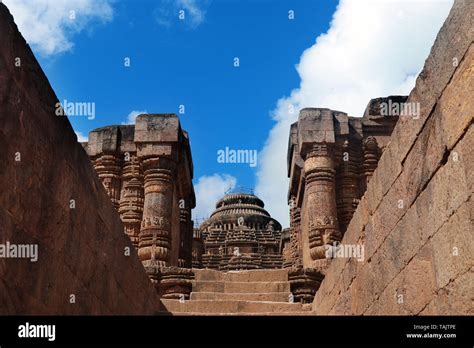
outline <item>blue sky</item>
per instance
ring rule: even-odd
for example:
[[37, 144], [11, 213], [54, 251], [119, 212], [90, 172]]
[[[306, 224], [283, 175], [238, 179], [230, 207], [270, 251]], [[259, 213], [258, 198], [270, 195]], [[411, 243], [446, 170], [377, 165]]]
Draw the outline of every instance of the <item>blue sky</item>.
[[[190, 134], [196, 179], [203, 175], [225, 172], [238, 178], [238, 185], [254, 188], [256, 168], [252, 168], [247, 164], [217, 163], [217, 151], [224, 148], [261, 150], [272, 123], [269, 113], [275, 106], [276, 101], [290, 89], [298, 85], [298, 75], [294, 67], [304, 49], [312, 44], [316, 36], [327, 29], [337, 1], [318, 2], [309, 0], [285, 1], [215, 1], [207, 6], [204, 20], [196, 27], [178, 19], [178, 13], [172, 13], [168, 27], [160, 24], [162, 14], [158, 10], [159, 2], [143, 1], [120, 1], [114, 4], [114, 17], [111, 23], [95, 26], [92, 33], [78, 35], [73, 50], [54, 58], [39, 56], [39, 60], [60, 100], [96, 102], [96, 117], [93, 121], [83, 117], [69, 117], [74, 129], [85, 135], [93, 128], [125, 122], [128, 114], [134, 110], [158, 113], [178, 112], [179, 105], [185, 105], [185, 114], [180, 116], [182, 125]], [[295, 10], [295, 20], [288, 20], [289, 9]], [[130, 57], [131, 67], [124, 67], [124, 57]], [[240, 58], [240, 67], [234, 67], [234, 57]]]
[[[307, 106], [330, 107], [359, 117], [370, 98], [396, 93], [407, 94], [412, 87], [437, 32], [448, 12], [452, 1], [427, 1], [416, 4], [392, 1], [382, 6], [366, 0], [320, 0], [173, 0], [153, 1], [45, 0], [41, 6], [28, 0], [5, 0], [22, 32], [29, 42], [60, 100], [96, 103], [96, 117], [92, 120], [82, 117], [69, 117], [74, 129], [83, 136], [96, 127], [127, 122], [128, 115], [134, 111], [146, 111], [150, 113], [178, 113], [179, 105], [185, 105], [185, 114], [180, 116], [182, 127], [189, 132], [195, 169], [194, 178], [198, 200], [195, 217], [205, 216], [228, 186], [242, 186], [252, 188], [264, 199], [270, 212], [287, 225], [287, 204], [286, 151], [289, 124], [297, 119], [297, 112], [288, 114], [288, 105], [294, 106], [296, 110]], [[252, 168], [248, 164], [217, 163], [217, 151], [225, 148], [258, 151], [258, 165]], [[130, 67], [124, 67], [124, 58], [130, 58]], [[184, 11], [185, 20], [178, 19], [180, 9]], [[71, 9], [75, 11], [74, 21], [68, 18]], [[294, 19], [289, 19], [289, 10], [294, 11]], [[236, 56], [241, 66], [233, 66]]]

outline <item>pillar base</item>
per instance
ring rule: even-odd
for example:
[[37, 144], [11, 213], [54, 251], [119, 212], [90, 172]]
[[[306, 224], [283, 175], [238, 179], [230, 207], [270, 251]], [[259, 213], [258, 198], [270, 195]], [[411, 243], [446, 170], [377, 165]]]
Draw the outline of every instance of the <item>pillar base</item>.
[[300, 268], [298, 269], [294, 268], [289, 271], [288, 277], [290, 284], [290, 288], [292, 293], [294, 297], [294, 301], [304, 303], [312, 303], [316, 292], [319, 288], [324, 276], [320, 271], [312, 268]]
[[156, 289], [160, 297], [166, 299], [182, 299], [189, 300], [192, 289], [192, 282], [194, 279], [194, 272], [190, 269], [182, 268], [174, 266], [146, 266], [145, 269], [147, 274], [150, 278]]

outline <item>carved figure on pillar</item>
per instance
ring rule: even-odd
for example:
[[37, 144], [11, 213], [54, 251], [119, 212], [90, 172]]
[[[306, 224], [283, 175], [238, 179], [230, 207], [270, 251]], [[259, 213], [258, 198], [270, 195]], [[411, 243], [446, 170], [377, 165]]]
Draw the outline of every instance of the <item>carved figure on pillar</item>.
[[331, 244], [335, 241], [340, 241], [341, 237], [338, 227], [337, 218], [337, 211], [335, 189], [335, 168], [331, 149], [327, 144], [321, 143], [313, 146], [311, 150], [306, 153], [304, 167], [306, 175], [306, 188], [303, 206], [312, 214], [307, 214], [304, 222], [304, 226], [307, 230], [307, 235], [309, 239], [309, 245], [311, 260], [325, 259], [325, 244]]
[[164, 266], [168, 265], [171, 246], [171, 224], [173, 200], [173, 180], [176, 163], [168, 159], [157, 157], [153, 157], [142, 160], [142, 164], [144, 175], [144, 208], [139, 240], [139, 249], [138, 253], [143, 265]]

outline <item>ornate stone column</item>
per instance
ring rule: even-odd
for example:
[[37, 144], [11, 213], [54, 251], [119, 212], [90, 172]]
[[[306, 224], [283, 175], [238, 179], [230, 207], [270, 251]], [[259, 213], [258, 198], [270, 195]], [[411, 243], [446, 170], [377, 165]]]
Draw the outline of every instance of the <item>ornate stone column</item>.
[[125, 189], [127, 185], [133, 178], [137, 178], [139, 181], [143, 182], [143, 174], [140, 168], [140, 164], [136, 155], [137, 154], [133, 154], [126, 152], [123, 156], [123, 162], [121, 173], [121, 187], [122, 189], [120, 197], [120, 204], [124, 199], [126, 190]]
[[368, 136], [363, 142], [363, 148], [364, 158], [362, 166], [363, 170], [363, 174], [365, 177], [365, 185], [367, 185], [371, 178], [377, 166], [378, 162], [378, 146], [376, 138], [372, 136]]
[[133, 246], [138, 250], [140, 228], [142, 219], [144, 198], [143, 187], [143, 176], [140, 170], [138, 161], [136, 155], [132, 155], [127, 152], [124, 157], [121, 179], [122, 183], [122, 188], [120, 202], [119, 213], [124, 226], [124, 231], [130, 238]]
[[338, 168], [337, 179], [337, 206], [339, 214], [339, 227], [342, 235], [346, 230], [348, 225], [359, 202], [359, 196], [358, 179], [356, 154], [346, 139], [342, 147], [342, 160], [341, 164]]
[[291, 269], [289, 272], [288, 277], [290, 284], [290, 289], [294, 297], [294, 302], [308, 303], [312, 303], [315, 295], [320, 286], [323, 279], [324, 279], [324, 275], [318, 270], [310, 268], [298, 268], [296, 269]]
[[302, 243], [301, 236], [301, 212], [299, 207], [296, 207], [293, 213], [294, 217], [293, 238], [293, 250], [294, 248], [293, 265], [294, 267], [299, 268], [303, 267]]
[[138, 250], [140, 228], [142, 220], [144, 198], [143, 189], [143, 181], [136, 177], [127, 182], [123, 191], [123, 196], [121, 200], [119, 211], [124, 227], [124, 231], [130, 238], [133, 246]]
[[181, 200], [179, 209], [180, 219], [180, 245], [178, 262], [178, 266], [183, 267], [192, 268], [192, 263], [191, 258], [192, 250], [191, 252], [193, 234], [191, 220], [191, 210], [187, 200]]
[[120, 200], [121, 184], [120, 175], [121, 169], [120, 160], [118, 156], [114, 154], [101, 154], [94, 162], [94, 166], [99, 177], [106, 191], [112, 202], [113, 206], [117, 209], [119, 208]]
[[138, 255], [144, 266], [158, 266], [160, 267], [168, 265], [171, 245], [171, 224], [173, 204], [173, 189], [176, 163], [170, 159], [158, 157], [149, 157], [142, 160], [142, 166], [144, 174], [144, 203], [143, 216], [139, 239], [139, 248]]
[[197, 228], [193, 228], [192, 254], [192, 268], [202, 268], [202, 257], [204, 250], [203, 241], [200, 230]]
[[301, 252], [302, 248], [301, 244], [300, 215], [300, 208], [297, 206], [295, 197], [292, 197], [289, 202], [290, 208], [290, 230], [289, 257], [285, 261], [283, 268], [302, 267], [302, 256]]
[[320, 263], [315, 261], [326, 259], [326, 252], [325, 245], [330, 244], [341, 239], [340, 233], [338, 228], [336, 198], [335, 183], [335, 167], [332, 150], [330, 145], [325, 143], [314, 144], [304, 156], [305, 161], [304, 165], [306, 185], [303, 206], [305, 210], [303, 225], [303, 235], [308, 237], [309, 247], [309, 253], [311, 260], [311, 265], [317, 267], [326, 263]]

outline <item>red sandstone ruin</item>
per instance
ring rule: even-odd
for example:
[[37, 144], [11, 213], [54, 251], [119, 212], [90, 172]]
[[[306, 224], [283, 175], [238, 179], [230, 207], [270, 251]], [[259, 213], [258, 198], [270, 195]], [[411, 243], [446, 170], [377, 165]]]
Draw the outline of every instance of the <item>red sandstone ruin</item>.
[[[286, 232], [264, 209], [264, 203], [254, 194], [230, 193], [217, 202], [215, 213], [198, 229], [193, 229], [192, 209], [195, 205], [190, 138], [173, 114], [140, 115], [134, 125], [101, 127], [90, 132], [88, 142], [80, 145], [67, 118], [55, 116], [56, 95], [5, 6], [0, 4], [0, 227], [2, 240], [39, 245], [38, 261], [1, 259], [0, 308], [1, 314], [92, 314], [259, 315], [372, 314], [433, 315], [473, 314], [474, 253], [472, 192], [474, 167], [473, 84], [473, 1], [457, 0], [437, 37], [411, 95], [372, 99], [362, 117], [322, 108], [304, 108], [290, 130], [288, 156], [289, 193], [291, 224]], [[327, 247], [337, 242], [343, 245], [364, 245], [364, 259], [327, 257]], [[381, 115], [381, 103], [414, 103], [420, 106], [419, 117]], [[21, 57], [22, 69], [14, 66], [15, 57]]]

